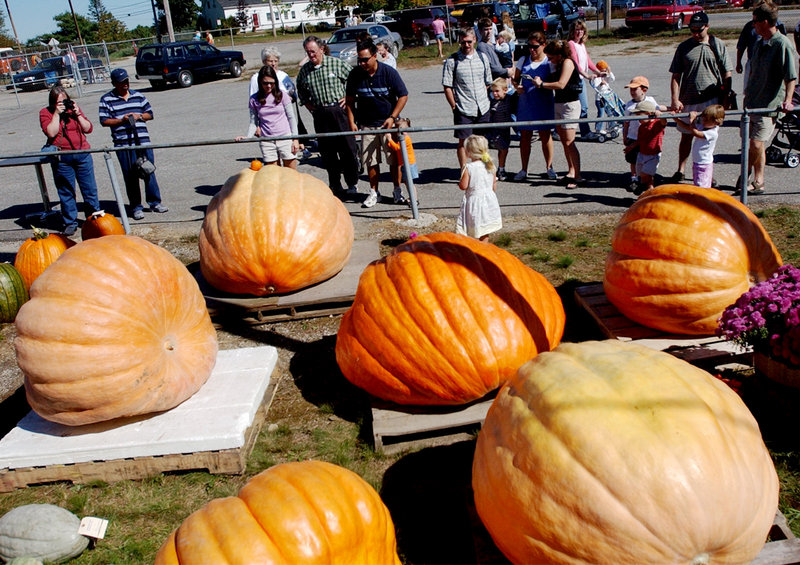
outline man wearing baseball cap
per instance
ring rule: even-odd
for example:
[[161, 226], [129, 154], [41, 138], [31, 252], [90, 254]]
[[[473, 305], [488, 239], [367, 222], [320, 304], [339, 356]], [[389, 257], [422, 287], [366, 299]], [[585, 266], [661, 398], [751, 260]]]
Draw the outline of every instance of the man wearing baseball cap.
[[[153, 111], [147, 98], [137, 91], [130, 90], [128, 72], [122, 68], [116, 68], [111, 72], [112, 90], [101, 97], [99, 104], [99, 119], [102, 126], [110, 128], [113, 142], [115, 147], [151, 144], [145, 121], [153, 120]], [[139, 171], [136, 165], [137, 158], [143, 156], [154, 164], [153, 150], [145, 147], [140, 149], [125, 151], [118, 151], [117, 155], [122, 171], [133, 219], [140, 220], [144, 218], [141, 194], [139, 184]], [[160, 191], [154, 171], [144, 176], [145, 197], [151, 211], [158, 213], [166, 213], [169, 209], [162, 205]]]
[[[689, 22], [691, 37], [679, 44], [669, 69], [672, 74], [671, 83], [671, 107], [675, 112], [682, 113], [693, 111], [700, 113], [709, 105], [722, 103], [722, 95], [730, 92], [733, 69], [728, 59], [727, 50], [723, 42], [708, 32], [709, 24], [708, 16], [704, 11], [693, 14]], [[672, 176], [672, 182], [681, 182], [684, 178], [684, 168], [690, 154], [693, 137], [690, 133], [682, 133], [678, 153], [679, 160], [677, 172]]]

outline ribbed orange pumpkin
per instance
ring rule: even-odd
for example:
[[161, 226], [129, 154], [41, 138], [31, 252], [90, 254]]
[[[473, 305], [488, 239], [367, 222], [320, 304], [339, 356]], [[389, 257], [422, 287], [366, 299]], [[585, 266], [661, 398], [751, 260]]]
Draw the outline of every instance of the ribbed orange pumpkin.
[[124, 228], [117, 218], [112, 214], [108, 214], [101, 210], [92, 214], [83, 224], [81, 230], [81, 236], [83, 240], [91, 239], [108, 235], [125, 235]]
[[25, 241], [20, 247], [15, 257], [14, 266], [19, 272], [22, 277], [27, 289], [30, 290], [32, 282], [66, 250], [75, 245], [75, 242], [62, 234], [54, 233], [48, 233], [38, 228], [33, 227], [33, 236]]
[[20, 310], [16, 318], [17, 336], [15, 344], [18, 364], [24, 374], [28, 403], [43, 418], [67, 425], [79, 425], [166, 410], [179, 404], [195, 393], [209, 377], [216, 360], [217, 345], [216, 335], [196, 280], [181, 263], [167, 251], [138, 237], [113, 235], [85, 241], [70, 249], [38, 278], [31, 288], [31, 298]]
[[769, 236], [753, 213], [737, 200], [717, 190], [684, 185], [664, 185], [644, 193], [622, 217], [613, 235], [612, 248], [605, 265], [604, 288], [608, 299], [627, 317], [645, 326], [673, 333], [696, 335], [712, 335], [722, 311], [748, 289], [751, 283], [767, 279], [783, 263]]
[[253, 477], [239, 492], [238, 496], [212, 500], [206, 506], [189, 516], [161, 547], [155, 559], [155, 565], [204, 565], [285, 564], [399, 565], [393, 524], [390, 514], [375, 490], [355, 473], [332, 464], [318, 461], [306, 461], [277, 465]]
[[268, 166], [256, 171], [246, 169], [229, 179], [209, 204], [199, 240], [201, 270], [206, 281], [216, 288], [227, 292], [260, 296], [295, 291], [337, 275], [349, 259], [354, 238], [354, 228], [346, 208], [324, 183], [312, 176], [283, 167]]
[[402, 404], [436, 405], [461, 404], [480, 398], [505, 382], [526, 361], [556, 346], [563, 335], [565, 315], [561, 300], [552, 285], [540, 274], [526, 266], [509, 253], [491, 244], [451, 233], [437, 233], [416, 238], [397, 247], [386, 257], [369, 265], [361, 275], [353, 305], [344, 316], [337, 336], [336, 359], [345, 377], [374, 396]]
[[638, 345], [611, 340], [603, 342], [565, 343], [527, 363], [499, 393], [491, 407], [477, 441], [472, 478], [477, 512], [500, 549], [514, 563], [666, 564], [749, 563], [763, 547], [778, 506], [778, 478], [756, 422], [744, 403], [729, 387], [700, 369], [668, 354]]

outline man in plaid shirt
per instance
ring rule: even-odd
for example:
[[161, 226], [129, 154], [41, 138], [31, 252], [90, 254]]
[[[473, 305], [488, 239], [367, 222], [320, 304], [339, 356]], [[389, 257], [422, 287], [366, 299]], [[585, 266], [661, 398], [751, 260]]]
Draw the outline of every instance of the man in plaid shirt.
[[[300, 70], [297, 79], [297, 89], [300, 102], [312, 113], [316, 133], [351, 131], [349, 120], [345, 108], [345, 86], [352, 67], [341, 60], [324, 54], [321, 40], [314, 36], [308, 36], [302, 43], [309, 60]], [[347, 187], [347, 194], [357, 194], [358, 168], [357, 148], [354, 136], [342, 137], [320, 138], [318, 144], [323, 163], [328, 173], [330, 188], [336, 193], [342, 193], [341, 177], [343, 176]]]

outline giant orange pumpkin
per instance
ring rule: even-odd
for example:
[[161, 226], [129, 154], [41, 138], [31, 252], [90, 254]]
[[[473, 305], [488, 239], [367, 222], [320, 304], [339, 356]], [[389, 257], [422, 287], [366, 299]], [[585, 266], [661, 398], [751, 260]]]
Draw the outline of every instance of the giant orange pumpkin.
[[16, 318], [17, 336], [15, 344], [18, 365], [22, 369], [28, 403], [43, 418], [67, 425], [79, 425], [169, 409], [181, 403], [197, 391], [208, 378], [215, 363], [217, 350], [216, 335], [196, 280], [181, 263], [167, 251], [138, 237], [112, 235], [85, 241], [67, 251], [37, 279], [31, 288], [31, 298], [20, 310]]
[[20, 247], [15, 257], [14, 266], [22, 277], [28, 290], [35, 279], [65, 251], [76, 243], [62, 234], [48, 233], [38, 228], [33, 228], [33, 236], [25, 241]]
[[277, 465], [253, 477], [240, 491], [237, 496], [213, 500], [187, 518], [180, 527], [169, 536], [156, 556], [155, 565], [253, 565], [284, 563], [288, 564], [399, 565], [393, 524], [389, 512], [373, 488], [353, 472], [329, 463], [317, 461], [306, 461]]
[[747, 563], [760, 553], [778, 506], [778, 478], [756, 422], [744, 403], [729, 387], [700, 369], [666, 353], [612, 339], [603, 342], [565, 343], [527, 363], [499, 393], [491, 407], [477, 441], [473, 465], [473, 487], [477, 512], [499, 548], [514, 563], [666, 564]]
[[374, 396], [402, 404], [461, 404], [480, 398], [510, 378], [523, 363], [558, 344], [563, 334], [565, 315], [561, 300], [552, 285], [540, 274], [529, 268], [509, 253], [491, 244], [451, 233], [438, 233], [416, 238], [397, 247], [388, 256], [369, 265], [361, 275], [353, 305], [343, 317], [337, 337], [336, 359], [345, 377]]
[[782, 263], [778, 252], [764, 228], [751, 211], [737, 200], [717, 190], [684, 185], [664, 185], [648, 191], [640, 197], [622, 217], [613, 235], [612, 248], [605, 265], [604, 288], [608, 299], [628, 318], [648, 327], [679, 334], [712, 335], [723, 310], [747, 290], [751, 284], [768, 278]]
[[346, 208], [323, 182], [311, 176], [285, 167], [268, 166], [256, 171], [247, 168], [229, 179], [209, 204], [199, 240], [201, 269], [204, 277], [211, 285], [226, 292], [261, 296], [294, 291], [327, 279], [338, 273], [349, 259], [354, 238], [354, 228]]

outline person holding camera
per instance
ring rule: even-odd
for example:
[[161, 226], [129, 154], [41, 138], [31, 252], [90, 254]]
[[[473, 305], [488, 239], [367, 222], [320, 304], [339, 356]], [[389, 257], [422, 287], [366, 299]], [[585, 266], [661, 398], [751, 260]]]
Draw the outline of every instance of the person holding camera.
[[[78, 230], [75, 182], [79, 186], [84, 202], [86, 218], [100, 209], [91, 153], [75, 154], [59, 155], [52, 163], [54, 178], [60, 202], [64, 234], [70, 236]], [[94, 127], [62, 86], [56, 85], [49, 91], [49, 105], [41, 109], [39, 115], [41, 128], [47, 139], [45, 150], [54, 151], [91, 149], [85, 134], [91, 133]]]
[[[153, 111], [147, 98], [138, 91], [130, 90], [128, 72], [124, 69], [118, 68], [111, 71], [112, 90], [101, 97], [99, 104], [99, 117], [101, 125], [110, 128], [114, 147], [131, 146], [150, 143], [146, 122], [153, 119]], [[133, 219], [140, 220], [144, 218], [139, 179], [143, 178], [145, 187], [145, 197], [151, 211], [157, 213], [168, 213], [168, 208], [162, 205], [159, 185], [156, 179], [153, 150], [145, 147], [126, 151], [118, 151], [117, 156], [122, 170]]]

